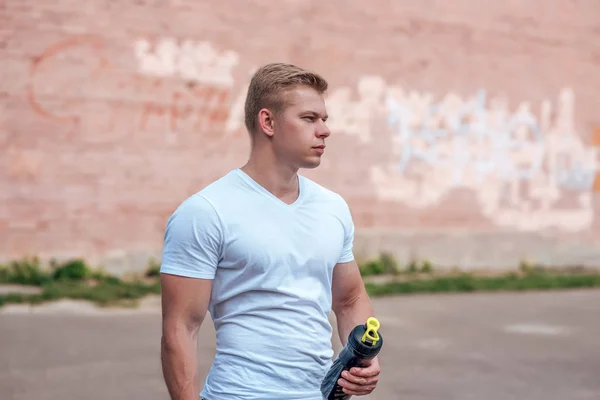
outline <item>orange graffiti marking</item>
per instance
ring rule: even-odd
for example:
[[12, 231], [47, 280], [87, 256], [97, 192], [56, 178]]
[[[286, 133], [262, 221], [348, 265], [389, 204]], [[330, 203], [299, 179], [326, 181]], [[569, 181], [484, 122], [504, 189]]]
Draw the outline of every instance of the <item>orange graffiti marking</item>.
[[181, 124], [188, 124], [193, 123], [195, 118], [194, 130], [199, 130], [207, 128], [206, 123], [212, 125], [220, 123], [224, 123], [228, 116], [228, 110], [226, 106], [226, 102], [230, 94], [228, 90], [223, 90], [209, 86], [204, 86], [200, 87], [195, 87], [191, 90], [181, 91], [177, 90], [171, 93], [171, 102], [167, 104], [161, 104], [154, 101], [148, 101], [144, 105], [140, 121], [140, 129], [145, 130], [148, 126], [149, 121], [152, 116], [161, 119], [169, 119], [164, 123], [169, 125], [170, 130], [174, 132], [178, 130]]
[[[107, 59], [106, 44], [102, 39], [96, 36], [76, 36], [60, 42], [46, 49], [40, 56], [33, 60], [30, 71], [30, 83], [27, 89], [27, 97], [32, 110], [40, 116], [70, 126], [73, 134], [86, 117], [85, 112], [86, 108], [80, 104], [81, 98], [68, 99], [68, 96], [56, 96], [60, 102], [59, 108], [50, 106], [53, 102], [45, 99], [42, 83], [48, 69], [58, 69], [56, 62], [64, 56], [66, 52], [85, 50], [92, 53], [88, 58], [86, 75], [91, 89], [107, 92], [114, 88], [114, 102], [102, 104], [108, 110], [102, 118], [101, 132], [112, 132], [130, 128], [131, 124], [127, 123], [127, 128], [120, 126], [126, 118], [134, 122], [136, 130], [169, 129], [173, 132], [183, 129], [200, 130], [219, 124], [224, 124], [227, 119], [230, 90], [207, 84], [185, 81], [176, 82], [173, 87], [174, 80], [147, 76], [136, 72], [120, 74]], [[49, 71], [56, 73], [59, 78], [70, 79], [67, 71]], [[92, 124], [96, 127], [96, 119], [92, 118]], [[72, 83], [70, 88], [75, 88], [76, 83]]]
[[[184, 120], [188, 119], [190, 115], [193, 111], [193, 106], [186, 102], [186, 95], [179, 92], [175, 92], [172, 96], [173, 102], [171, 110], [170, 121], [171, 130], [174, 131], [176, 130], [176, 124], [179, 119]], [[179, 105], [183, 103], [184, 107], [183, 108]]]
[[[35, 77], [40, 67], [47, 61], [68, 49], [80, 46], [90, 46], [96, 50], [102, 49], [102, 43], [100, 39], [94, 36], [80, 36], [70, 38], [55, 45], [50, 47], [38, 57], [34, 59], [30, 69], [31, 82], [28, 87], [27, 94], [28, 101], [35, 112], [44, 117], [64, 123], [79, 123], [79, 117], [75, 116], [60, 116], [53, 113], [42, 106], [38, 100], [35, 88]], [[99, 68], [109, 65], [107, 61], [99, 55]]]
[[141, 117], [140, 128], [145, 131], [148, 120], [151, 116], [164, 117], [168, 112], [168, 107], [163, 106], [159, 104], [152, 103], [148, 102], [144, 107], [143, 112]]

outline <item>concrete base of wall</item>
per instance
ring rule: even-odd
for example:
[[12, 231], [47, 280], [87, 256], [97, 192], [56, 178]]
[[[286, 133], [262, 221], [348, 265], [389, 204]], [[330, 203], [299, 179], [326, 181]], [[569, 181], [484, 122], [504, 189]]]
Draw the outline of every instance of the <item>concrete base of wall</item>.
[[[357, 229], [354, 249], [357, 259], [363, 260], [387, 253], [391, 254], [402, 267], [412, 260], [422, 261], [427, 260], [438, 270], [449, 270], [454, 268], [467, 271], [490, 271], [515, 270], [522, 261], [550, 267], [569, 267], [580, 266], [590, 268], [600, 268], [600, 243], [592, 243], [575, 238], [568, 240], [549, 235], [508, 232], [482, 232], [463, 230], [442, 231], [438, 230], [405, 231], [376, 229]], [[82, 256], [93, 267], [102, 267], [106, 272], [120, 276], [135, 273], [143, 273], [148, 267], [151, 259], [158, 263], [161, 257], [161, 249], [129, 251], [118, 249], [107, 254], [98, 256], [66, 255], [54, 256], [58, 262]], [[53, 257], [46, 255], [40, 255], [41, 263], [46, 264]]]
[[514, 270], [522, 261], [550, 267], [581, 266], [595, 268], [600, 266], [600, 243], [592, 244], [574, 239], [570, 241], [552, 236], [545, 236], [540, 234], [461, 231], [415, 231], [405, 232], [396, 230], [364, 229], [356, 232], [355, 253], [358, 258], [366, 258], [375, 257], [383, 252], [391, 254], [401, 265], [415, 259], [429, 261], [438, 269], [446, 269], [457, 268], [463, 270]]

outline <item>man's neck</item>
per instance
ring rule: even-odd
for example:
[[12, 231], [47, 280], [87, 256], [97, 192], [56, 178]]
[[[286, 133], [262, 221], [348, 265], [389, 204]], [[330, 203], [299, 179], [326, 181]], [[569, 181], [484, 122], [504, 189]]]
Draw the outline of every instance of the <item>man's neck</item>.
[[291, 203], [297, 199], [299, 193], [298, 174], [298, 170], [287, 165], [282, 165], [278, 163], [271, 157], [264, 155], [259, 155], [253, 152], [250, 157], [247, 163], [240, 169], [248, 175], [264, 188], [283, 201]]

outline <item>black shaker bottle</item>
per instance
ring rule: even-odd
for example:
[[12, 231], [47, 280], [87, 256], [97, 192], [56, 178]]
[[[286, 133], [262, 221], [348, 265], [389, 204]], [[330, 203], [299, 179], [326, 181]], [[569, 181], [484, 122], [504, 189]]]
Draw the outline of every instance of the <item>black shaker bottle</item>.
[[337, 383], [343, 371], [351, 369], [353, 367], [362, 365], [363, 361], [373, 359], [379, 352], [383, 343], [383, 338], [379, 332], [380, 324], [376, 318], [370, 317], [364, 325], [359, 325], [354, 328], [349, 335], [347, 343], [341, 351], [326, 375], [321, 385], [321, 391], [325, 400], [344, 400], [349, 399], [351, 395], [343, 392], [341, 386]]

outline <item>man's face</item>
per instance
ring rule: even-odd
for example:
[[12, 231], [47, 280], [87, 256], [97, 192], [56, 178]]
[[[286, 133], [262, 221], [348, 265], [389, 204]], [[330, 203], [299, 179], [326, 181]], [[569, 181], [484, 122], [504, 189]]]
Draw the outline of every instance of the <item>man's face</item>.
[[324, 152], [325, 139], [331, 134], [325, 123], [328, 117], [323, 96], [310, 87], [300, 86], [287, 92], [284, 96], [286, 101], [285, 106], [282, 110], [274, 115], [274, 132], [272, 140], [276, 155], [282, 163], [290, 165], [296, 168], [314, 168], [320, 165], [321, 157]]

